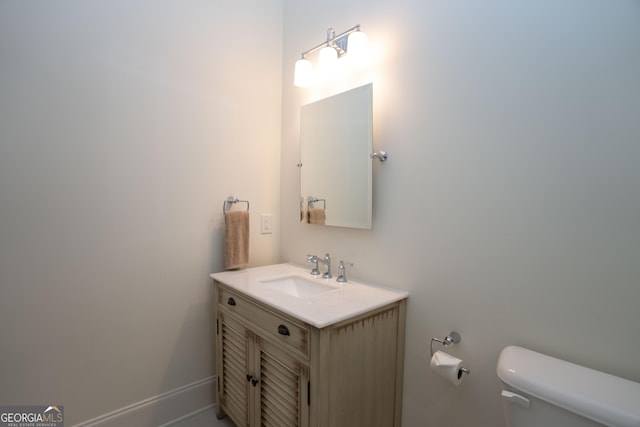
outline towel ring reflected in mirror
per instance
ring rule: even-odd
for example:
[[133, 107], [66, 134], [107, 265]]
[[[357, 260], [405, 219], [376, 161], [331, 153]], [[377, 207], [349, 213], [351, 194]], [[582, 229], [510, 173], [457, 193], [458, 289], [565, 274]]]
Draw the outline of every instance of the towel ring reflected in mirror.
[[322, 202], [323, 206], [321, 208], [326, 210], [326, 200], [324, 199], [320, 199], [314, 196], [309, 196], [308, 200], [308, 204], [307, 208], [310, 209], [315, 207], [315, 203]]

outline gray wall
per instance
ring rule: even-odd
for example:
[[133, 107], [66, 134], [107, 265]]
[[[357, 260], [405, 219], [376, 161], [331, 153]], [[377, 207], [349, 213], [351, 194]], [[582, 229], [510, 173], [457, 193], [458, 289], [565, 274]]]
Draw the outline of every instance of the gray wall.
[[[305, 254], [330, 252], [333, 258], [355, 261], [351, 276], [410, 291], [405, 372], [404, 426], [503, 426], [495, 367], [499, 351], [508, 344], [518, 344], [640, 382], [640, 319], [640, 119], [640, 3], [634, 0], [610, 2], [595, 0], [492, 1], [356, 0], [347, 2], [299, 0], [285, 3], [283, 67], [282, 260], [303, 262]], [[372, 231], [317, 227], [298, 223], [299, 105], [347, 88], [343, 83], [303, 89], [293, 87], [293, 66], [302, 51], [323, 40], [328, 26], [340, 31], [360, 23], [374, 46], [374, 62], [367, 75], [362, 70], [349, 77], [351, 85], [374, 81], [374, 145], [391, 153], [386, 164], [374, 163], [374, 223]], [[431, 337], [442, 337], [453, 329], [461, 333], [464, 341], [450, 352], [464, 358], [473, 373], [460, 388], [452, 388], [428, 370], [428, 344]]]
[[208, 274], [222, 269], [222, 203], [229, 194], [250, 200], [252, 209], [251, 264], [258, 265], [278, 261], [279, 234], [259, 235], [259, 213], [279, 214], [279, 191], [282, 13], [282, 0], [234, 0], [86, 1], [58, 0], [54, 2], [28, 1], [0, 1], [0, 341], [0, 402], [4, 404], [40, 405], [53, 403], [65, 405], [67, 424], [71, 425], [213, 375], [211, 284]]

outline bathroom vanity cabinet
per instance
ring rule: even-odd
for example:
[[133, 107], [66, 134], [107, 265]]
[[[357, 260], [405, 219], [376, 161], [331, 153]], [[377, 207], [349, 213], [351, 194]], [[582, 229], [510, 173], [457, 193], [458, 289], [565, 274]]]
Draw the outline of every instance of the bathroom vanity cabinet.
[[216, 331], [217, 417], [228, 415], [237, 426], [364, 427], [400, 427], [402, 388], [406, 297], [321, 327], [317, 327], [215, 279]]

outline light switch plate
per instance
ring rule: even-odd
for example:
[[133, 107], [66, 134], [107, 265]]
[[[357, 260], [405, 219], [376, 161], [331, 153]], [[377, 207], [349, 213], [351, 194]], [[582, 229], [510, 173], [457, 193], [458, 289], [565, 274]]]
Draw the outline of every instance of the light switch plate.
[[262, 214], [261, 217], [261, 234], [272, 234], [272, 214]]

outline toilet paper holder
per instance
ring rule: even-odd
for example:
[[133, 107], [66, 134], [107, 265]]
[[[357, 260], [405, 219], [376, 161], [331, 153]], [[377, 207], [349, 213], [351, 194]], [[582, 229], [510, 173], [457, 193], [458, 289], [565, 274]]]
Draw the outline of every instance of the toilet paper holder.
[[[431, 339], [431, 344], [430, 348], [431, 352], [432, 359], [434, 355], [434, 350], [433, 348], [434, 342], [440, 343], [445, 347], [461, 342], [461, 337], [459, 333], [453, 331], [443, 339], [435, 338], [435, 337]], [[463, 373], [470, 374], [470, 370], [464, 367], [460, 367], [457, 374], [459, 380]]]
[[443, 339], [436, 338], [432, 338], [431, 341], [431, 356], [432, 358], [434, 354], [434, 350], [433, 348], [434, 342], [440, 343], [441, 344], [445, 347], [458, 343], [461, 341], [461, 337], [459, 333], [453, 331]]

